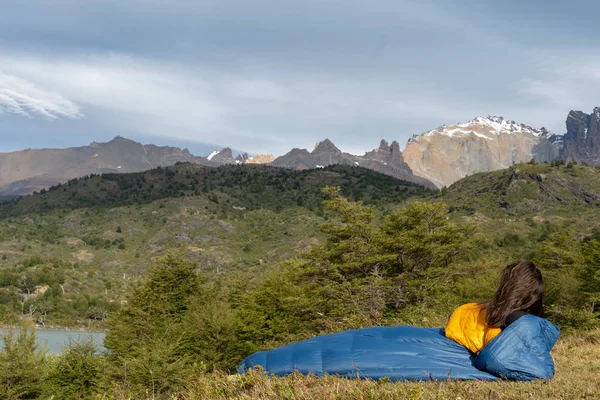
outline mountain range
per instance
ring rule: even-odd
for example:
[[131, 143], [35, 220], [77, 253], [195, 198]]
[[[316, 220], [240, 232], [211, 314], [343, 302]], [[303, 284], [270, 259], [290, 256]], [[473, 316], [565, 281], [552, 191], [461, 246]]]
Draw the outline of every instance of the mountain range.
[[312, 151], [295, 148], [281, 156], [239, 154], [235, 156], [229, 147], [206, 156], [198, 156], [178, 147], [146, 145], [118, 136], [107, 143], [92, 143], [88, 146], [63, 149], [32, 149], [0, 154], [0, 197], [26, 195], [75, 178], [92, 174], [138, 172], [161, 166], [169, 166], [183, 161], [214, 167], [227, 164], [268, 164], [272, 166], [299, 170], [321, 168], [336, 164], [360, 166], [431, 188], [449, 186], [456, 181], [471, 174], [496, 170], [533, 159], [541, 162], [559, 159], [596, 165], [600, 164], [600, 107], [596, 107], [590, 115], [580, 111], [570, 111], [566, 120], [566, 133], [562, 135], [553, 134], [544, 128], [534, 128], [521, 123], [494, 116], [479, 117], [465, 123], [447, 125], [410, 137], [402, 153], [398, 141], [381, 140], [379, 147], [362, 155], [355, 155], [343, 152], [328, 139], [318, 142]]

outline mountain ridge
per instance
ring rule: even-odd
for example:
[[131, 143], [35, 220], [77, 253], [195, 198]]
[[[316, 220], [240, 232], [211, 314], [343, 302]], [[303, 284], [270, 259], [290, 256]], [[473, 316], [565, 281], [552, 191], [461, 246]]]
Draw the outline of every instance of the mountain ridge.
[[442, 126], [411, 137], [407, 143], [404, 153], [405, 160], [415, 174], [431, 181], [439, 188], [450, 185], [463, 177], [480, 172], [492, 171], [506, 168], [515, 163], [523, 163], [533, 159], [550, 162], [559, 157], [559, 149], [551, 140], [554, 135], [544, 128], [536, 128], [501, 117], [489, 116], [487, 117], [478, 117], [467, 122]]
[[382, 139], [378, 147], [361, 155], [350, 154], [342, 151], [328, 138], [316, 143], [312, 151], [296, 148], [278, 157], [266, 154], [251, 156], [246, 153], [235, 155], [229, 146], [202, 157], [193, 154], [186, 148], [143, 144], [118, 135], [107, 143], [92, 142], [89, 146], [73, 147], [65, 149], [30, 149], [0, 154], [0, 196], [26, 195], [75, 178], [91, 174], [135, 172], [182, 162], [190, 162], [213, 167], [228, 164], [267, 164], [278, 167], [300, 170], [319, 168], [337, 164], [360, 166], [431, 188], [441, 188], [471, 174], [502, 169], [514, 164], [532, 160], [551, 162], [557, 159], [581, 162], [596, 165], [600, 164], [600, 107], [595, 107], [591, 114], [573, 110], [567, 115], [565, 135], [554, 134], [543, 127], [537, 128], [499, 116], [477, 117], [465, 123], [449, 124], [411, 136], [402, 152], [397, 141], [388, 142]]

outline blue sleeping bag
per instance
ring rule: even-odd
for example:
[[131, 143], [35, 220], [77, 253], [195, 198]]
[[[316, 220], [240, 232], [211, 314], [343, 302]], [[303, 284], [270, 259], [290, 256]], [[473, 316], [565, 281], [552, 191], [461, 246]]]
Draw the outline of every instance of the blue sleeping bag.
[[376, 379], [386, 377], [392, 380], [409, 380], [414, 381], [437, 380], [495, 380], [499, 378], [524, 380], [549, 379], [554, 375], [554, 365], [550, 352], [559, 334], [558, 328], [547, 320], [528, 315], [518, 319], [489, 343], [477, 356], [461, 345], [445, 337], [443, 328], [418, 328], [409, 326], [377, 327], [346, 331], [317, 337], [267, 351], [258, 352], [246, 358], [238, 367], [238, 373], [244, 373], [256, 366], [261, 366], [265, 372], [278, 376], [283, 376], [296, 372], [321, 376], [326, 374], [344, 377]]

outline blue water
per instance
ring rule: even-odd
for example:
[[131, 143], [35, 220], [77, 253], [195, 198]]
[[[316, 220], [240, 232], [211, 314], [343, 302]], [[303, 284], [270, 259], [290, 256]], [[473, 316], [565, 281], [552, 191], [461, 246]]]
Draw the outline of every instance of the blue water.
[[[92, 332], [70, 331], [44, 330], [37, 329], [35, 331], [37, 341], [47, 349], [48, 353], [53, 354], [60, 354], [68, 344], [70, 338], [72, 341], [83, 340], [91, 337], [99, 353], [105, 350], [103, 343], [105, 335], [104, 333]], [[5, 333], [6, 329], [0, 328], [0, 335]], [[0, 346], [3, 345], [1, 336], [0, 337]]]

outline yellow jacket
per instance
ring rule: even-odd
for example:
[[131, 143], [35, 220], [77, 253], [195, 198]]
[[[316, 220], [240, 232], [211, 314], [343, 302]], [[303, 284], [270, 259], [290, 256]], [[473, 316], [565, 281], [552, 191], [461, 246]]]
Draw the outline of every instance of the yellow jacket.
[[496, 336], [501, 332], [501, 328], [489, 328], [486, 320], [485, 305], [474, 303], [468, 303], [457, 308], [452, 314], [445, 329], [445, 336], [459, 343], [474, 353], [478, 353], [484, 347]]

